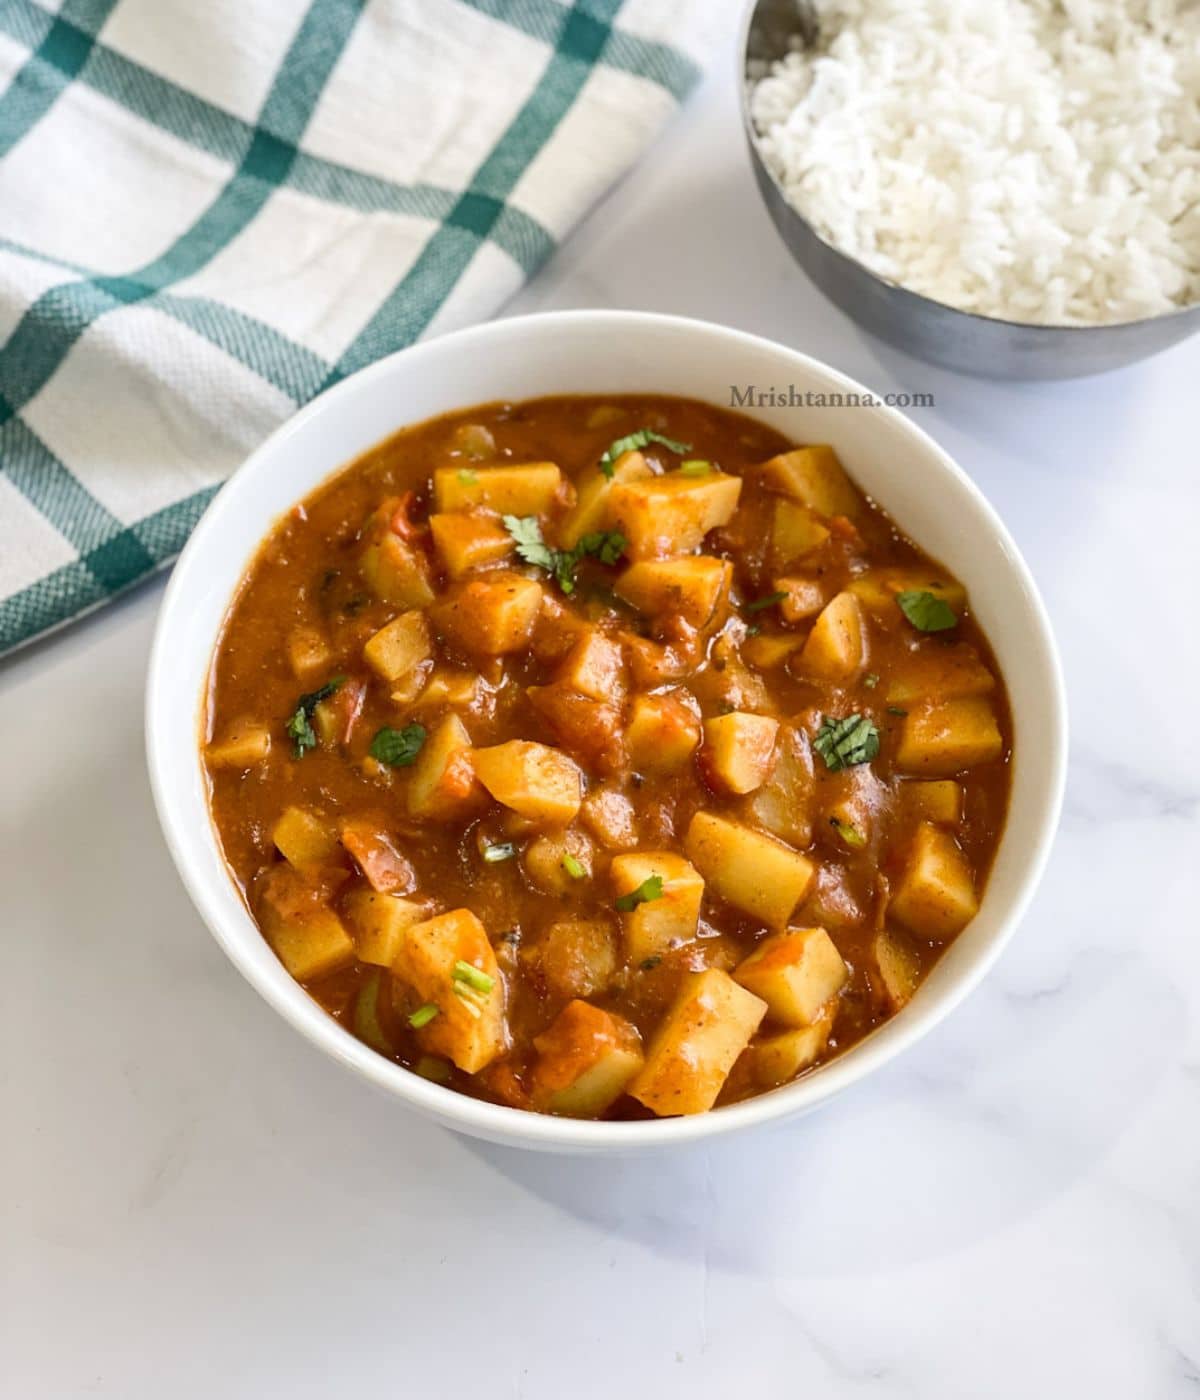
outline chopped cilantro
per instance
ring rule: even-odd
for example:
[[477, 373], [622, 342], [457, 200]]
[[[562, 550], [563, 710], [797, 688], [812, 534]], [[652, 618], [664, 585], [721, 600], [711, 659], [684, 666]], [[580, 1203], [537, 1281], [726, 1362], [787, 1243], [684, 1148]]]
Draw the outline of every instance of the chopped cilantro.
[[412, 723], [401, 729], [385, 726], [376, 733], [369, 748], [370, 755], [380, 762], [393, 767], [407, 767], [413, 764], [425, 741], [427, 732], [420, 723]]
[[627, 544], [625, 537], [618, 531], [596, 532], [584, 535], [571, 550], [560, 550], [545, 544], [537, 517], [504, 515], [503, 523], [516, 544], [518, 555], [526, 562], [543, 569], [553, 576], [564, 594], [569, 595], [575, 590], [575, 570], [584, 557], [590, 556], [609, 566], [616, 564], [623, 554]]
[[659, 875], [651, 875], [635, 889], [617, 898], [615, 902], [616, 909], [621, 912], [632, 912], [639, 904], [655, 901], [663, 896], [663, 878]]
[[788, 595], [785, 591], [776, 591], [764, 597], [743, 605], [743, 613], [752, 614], [767, 609], [786, 599]]
[[613, 478], [616, 461], [627, 452], [637, 450], [654, 443], [660, 444], [673, 453], [682, 454], [691, 450], [690, 444], [681, 443], [649, 429], [640, 429], [611, 443], [600, 459], [599, 469], [608, 478]]
[[317, 737], [311, 723], [312, 716], [318, 704], [333, 695], [346, 681], [345, 675], [336, 675], [317, 690], [300, 696], [295, 710], [286, 722], [285, 731], [292, 740], [294, 758], [301, 759], [309, 749], [316, 747]]
[[937, 632], [947, 630], [957, 625], [958, 616], [945, 600], [926, 590], [910, 590], [896, 594], [896, 602], [910, 623], [921, 632]]
[[840, 719], [823, 716], [820, 728], [813, 742], [813, 747], [822, 758], [830, 772], [872, 761], [879, 752], [879, 732], [870, 720], [857, 713]]
[[587, 556], [596, 557], [603, 565], [614, 566], [624, 554], [628, 541], [619, 531], [589, 533], [582, 536], [575, 550], [580, 553], [580, 557]]

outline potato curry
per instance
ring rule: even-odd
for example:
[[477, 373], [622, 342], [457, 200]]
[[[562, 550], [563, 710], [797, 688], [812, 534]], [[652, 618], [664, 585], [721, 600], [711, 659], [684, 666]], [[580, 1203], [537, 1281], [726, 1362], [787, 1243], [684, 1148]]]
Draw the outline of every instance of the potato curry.
[[334, 477], [277, 524], [255, 559], [232, 606], [213, 663], [205, 745], [214, 820], [228, 863], [265, 937], [289, 973], [356, 1037], [416, 1073], [494, 1102], [551, 1114], [620, 1118], [697, 1113], [784, 1084], [850, 1046], [906, 1004], [943, 949], [973, 918], [1001, 834], [1009, 792], [1010, 722], [1002, 683], [962, 586], [904, 537], [850, 479], [827, 444], [794, 445], [752, 419], [688, 399], [617, 395], [482, 406], [404, 430]]

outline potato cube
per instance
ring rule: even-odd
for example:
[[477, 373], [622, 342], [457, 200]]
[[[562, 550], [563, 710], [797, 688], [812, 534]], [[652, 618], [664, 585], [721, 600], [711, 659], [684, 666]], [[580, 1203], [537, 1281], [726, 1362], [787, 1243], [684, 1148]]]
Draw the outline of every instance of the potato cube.
[[434, 600], [434, 591], [430, 583], [428, 563], [424, 554], [392, 532], [387, 532], [366, 547], [363, 553], [360, 567], [365, 580], [379, 599], [394, 606], [412, 608], [424, 607]]
[[760, 675], [744, 663], [737, 645], [729, 633], [724, 633], [716, 638], [709, 652], [709, 664], [691, 678], [691, 687], [704, 708], [722, 712], [733, 710], [757, 713], [774, 708], [768, 688]]
[[749, 806], [749, 810], [755, 822], [780, 839], [799, 848], [807, 847], [812, 839], [812, 822], [811, 811], [814, 789], [814, 779], [811, 749], [805, 736], [791, 725], [781, 727], [776, 746], [777, 758], [773, 772], [755, 794]]
[[763, 922], [768, 928], [782, 929], [808, 889], [814, 874], [812, 861], [773, 838], [703, 810], [693, 816], [685, 840], [685, 851], [707, 883], [717, 895]]
[[825, 839], [843, 858], [861, 851], [874, 864], [873, 839], [888, 801], [888, 790], [868, 765], [862, 764], [823, 775], [819, 788], [820, 804], [818, 827]]
[[871, 610], [890, 620], [902, 617], [895, 599], [900, 592], [929, 592], [948, 603], [957, 614], [966, 606], [967, 597], [965, 588], [942, 572], [926, 567], [903, 566], [868, 570], [857, 576], [847, 587]]
[[889, 704], [906, 705], [917, 699], [928, 697], [939, 702], [953, 699], [983, 696], [993, 691], [996, 683], [994, 675], [980, 662], [973, 648], [964, 645], [948, 647], [940, 643], [906, 655], [888, 675], [884, 697]]
[[928, 705], [912, 710], [902, 722], [895, 757], [896, 768], [902, 772], [927, 777], [948, 777], [972, 766], [993, 761], [1003, 756], [1004, 744], [993, 709], [988, 701], [978, 698], [964, 698]]
[[332, 825], [310, 811], [297, 806], [289, 806], [280, 816], [272, 831], [272, 840], [278, 850], [290, 864], [298, 868], [330, 862], [338, 851], [339, 845], [338, 836]]
[[826, 594], [823, 586], [819, 580], [802, 576], [784, 576], [773, 580], [772, 589], [785, 595], [779, 604], [780, 616], [784, 622], [791, 625], [808, 620], [821, 612], [825, 605]]
[[429, 611], [435, 623], [457, 646], [470, 653], [487, 656], [502, 656], [522, 650], [528, 643], [542, 605], [543, 591], [538, 583], [519, 574], [500, 571], [459, 582]]
[[950, 780], [934, 780], [930, 781], [909, 781], [902, 784], [899, 790], [900, 802], [905, 814], [927, 821], [944, 825], [957, 825], [962, 815], [962, 790], [959, 784]]
[[497, 801], [539, 824], [566, 826], [578, 815], [582, 797], [582, 773], [576, 764], [559, 750], [536, 742], [515, 740], [476, 750], [474, 756], [475, 773], [486, 789]]
[[209, 743], [204, 752], [210, 768], [226, 768], [247, 769], [266, 759], [271, 748], [271, 734], [267, 725], [245, 718], [233, 721], [220, 741]]
[[397, 895], [383, 893], [360, 885], [344, 898], [343, 911], [352, 931], [358, 961], [389, 968], [395, 963], [407, 928], [427, 917], [428, 910], [420, 903]]
[[413, 705], [421, 695], [429, 678], [430, 666], [426, 663], [422, 663], [405, 674], [392, 684], [389, 697], [393, 705], [403, 708]]
[[754, 635], [746, 638], [741, 647], [742, 654], [747, 662], [760, 670], [769, 670], [781, 666], [802, 644], [795, 636], [783, 635]]
[[847, 591], [836, 595], [818, 616], [796, 660], [797, 672], [805, 675], [837, 682], [849, 681], [859, 674], [866, 661], [866, 644], [862, 616], [857, 599]]
[[362, 680], [347, 680], [338, 685], [335, 692], [317, 704], [312, 714], [312, 724], [322, 749], [331, 749], [348, 743], [361, 716], [366, 694], [366, 682]]
[[847, 476], [831, 446], [818, 444], [792, 450], [771, 459], [760, 468], [762, 484], [768, 489], [779, 492], [827, 517], [842, 515], [854, 519], [862, 511], [864, 504], [862, 495]]
[[871, 951], [887, 1001], [893, 1011], [899, 1010], [910, 1000], [920, 981], [920, 965], [915, 951], [898, 935], [881, 930], [872, 941]]
[[642, 773], [673, 773], [685, 767], [701, 740], [701, 724], [694, 710], [686, 704], [679, 692], [635, 696], [625, 734], [625, 748], [630, 762], [636, 771]]
[[975, 915], [979, 907], [972, 872], [965, 856], [951, 835], [929, 823], [922, 823], [918, 828], [901, 877], [892, 887], [889, 914], [914, 933], [935, 942], [945, 942], [960, 932]]
[[304, 919], [270, 924], [264, 927], [269, 942], [290, 975], [299, 982], [311, 982], [332, 974], [354, 961], [354, 945], [337, 915], [330, 909], [314, 909]]
[[789, 929], [767, 938], [733, 970], [734, 979], [764, 1001], [772, 1018], [790, 1027], [811, 1026], [819, 1020], [823, 1011], [849, 978], [847, 967], [828, 933], [822, 928]]
[[830, 531], [820, 521], [812, 510], [787, 498], [780, 498], [774, 501], [770, 533], [770, 554], [775, 568], [783, 567], [816, 551], [830, 538]]
[[429, 521], [434, 547], [443, 566], [450, 579], [458, 579], [471, 569], [507, 558], [514, 552], [515, 543], [508, 531], [493, 518], [465, 513], [432, 514]]
[[477, 700], [480, 679], [468, 671], [449, 668], [435, 669], [420, 695], [421, 706], [446, 705], [468, 710]]
[[827, 1014], [811, 1025], [793, 1029], [762, 1039], [751, 1048], [753, 1076], [760, 1087], [773, 1087], [789, 1082], [818, 1059], [827, 1045], [832, 1026], [833, 1017]]
[[605, 919], [564, 919], [551, 924], [529, 948], [523, 951], [523, 959], [539, 971], [551, 996], [574, 997], [590, 997], [605, 992], [617, 973], [617, 943], [615, 927]]
[[621, 455], [614, 464], [612, 478], [607, 477], [597, 468], [585, 475], [577, 485], [577, 502], [558, 528], [563, 548], [573, 548], [584, 535], [602, 530], [608, 524], [611, 491], [616, 484], [649, 478], [654, 474], [640, 451], [630, 451]]
[[[416, 1032], [424, 1052], [446, 1056], [466, 1073], [476, 1073], [507, 1048], [504, 984], [484, 926], [471, 911], [462, 908], [412, 925], [407, 929], [393, 968], [394, 975], [410, 991], [414, 1010], [423, 1005], [437, 1006], [438, 1014]], [[469, 977], [462, 976], [464, 966], [474, 970]]]
[[563, 659], [575, 644], [590, 629], [586, 620], [550, 593], [543, 590], [542, 604], [530, 639], [530, 650], [539, 661], [550, 663]]
[[461, 719], [454, 713], [447, 715], [421, 748], [413, 768], [407, 794], [407, 804], [410, 815], [440, 820], [455, 818], [484, 804], [484, 795], [476, 779], [472, 760], [473, 752], [470, 737]]
[[694, 1114], [711, 1109], [733, 1065], [748, 1044], [766, 1012], [766, 1005], [718, 968], [711, 968], [685, 976], [672, 1006], [649, 1045], [644, 1066], [626, 1091], [659, 1116]]
[[610, 867], [612, 886], [618, 899], [630, 895], [655, 876], [661, 879], [661, 896], [638, 903], [631, 909], [621, 911], [626, 959], [635, 968], [648, 958], [662, 955], [672, 946], [695, 938], [704, 890], [704, 881], [691, 863], [672, 852], [640, 851], [613, 857]]
[[704, 748], [701, 752], [701, 763], [710, 782], [716, 789], [733, 794], [746, 794], [759, 788], [768, 778], [775, 764], [775, 747], [779, 726], [777, 720], [764, 716], [734, 711], [704, 721]]
[[642, 561], [632, 565], [615, 580], [614, 592], [642, 612], [651, 615], [670, 614], [678, 616], [697, 628], [706, 627], [717, 618], [720, 606], [727, 597], [732, 574], [732, 565], [726, 561], [702, 555], [658, 561]]
[[580, 819], [598, 842], [609, 849], [629, 850], [636, 846], [637, 840], [635, 811], [631, 802], [624, 794], [611, 788], [598, 787], [590, 790], [581, 805]]
[[311, 982], [337, 971], [353, 962], [355, 954], [354, 943], [329, 902], [329, 888], [287, 864], [273, 867], [264, 878], [259, 888], [257, 905], [260, 923], [267, 940], [290, 975], [298, 981]]
[[556, 680], [568, 686], [575, 691], [593, 699], [619, 705], [623, 702], [626, 688], [624, 653], [621, 643], [593, 628], [582, 634], [572, 648], [556, 673]]
[[651, 639], [627, 632], [622, 635], [628, 653], [633, 682], [638, 688], [650, 690], [683, 678], [690, 671], [690, 664], [684, 654]]
[[420, 611], [409, 611], [400, 615], [374, 634], [364, 645], [363, 656], [368, 665], [385, 681], [396, 682], [433, 655], [426, 616]]
[[640, 1037], [634, 1026], [619, 1016], [577, 999], [567, 1004], [549, 1028], [533, 1040], [538, 1055], [531, 1072], [531, 1093], [534, 1106], [540, 1111], [576, 1117], [597, 1117], [612, 1105], [644, 1063]]
[[289, 635], [287, 647], [289, 660], [293, 673], [298, 679], [307, 681], [317, 673], [327, 671], [331, 658], [330, 647], [322, 634], [317, 628], [301, 626], [293, 629]]
[[532, 884], [544, 893], [565, 898], [589, 892], [594, 859], [591, 841], [583, 832], [571, 829], [541, 835], [528, 843], [522, 854], [522, 865]]
[[548, 461], [525, 464], [467, 468], [438, 468], [434, 473], [434, 492], [436, 511], [440, 513], [469, 510], [476, 507], [484, 507], [497, 513], [520, 516], [539, 515], [549, 512], [563, 480], [558, 466]]
[[629, 556], [635, 560], [689, 553], [700, 545], [709, 531], [727, 523], [736, 509], [742, 485], [740, 478], [713, 471], [699, 478], [685, 476], [678, 472], [615, 484], [609, 495], [611, 519], [627, 539]]

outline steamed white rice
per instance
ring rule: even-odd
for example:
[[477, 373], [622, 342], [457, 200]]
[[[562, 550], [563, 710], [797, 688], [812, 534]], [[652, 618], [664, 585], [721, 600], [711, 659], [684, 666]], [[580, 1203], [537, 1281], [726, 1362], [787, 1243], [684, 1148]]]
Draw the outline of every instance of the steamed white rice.
[[821, 40], [812, 51], [796, 49], [752, 85], [751, 108], [761, 153], [791, 202], [831, 243], [884, 277], [942, 302], [981, 314], [1043, 324], [1091, 324], [1138, 319], [1200, 301], [1200, 0], [816, 0]]

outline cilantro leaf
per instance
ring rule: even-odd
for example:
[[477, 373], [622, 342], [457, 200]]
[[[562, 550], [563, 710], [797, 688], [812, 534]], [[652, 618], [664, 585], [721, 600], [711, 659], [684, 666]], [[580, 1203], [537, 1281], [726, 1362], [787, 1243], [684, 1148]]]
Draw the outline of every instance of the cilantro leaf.
[[896, 595], [896, 602], [910, 623], [922, 632], [938, 632], [953, 628], [959, 620], [957, 615], [945, 600], [926, 590], [907, 590]]
[[588, 533], [582, 536], [576, 548], [581, 554], [595, 557], [603, 564], [609, 566], [615, 565], [623, 555], [628, 543], [624, 535], [618, 531]]
[[515, 543], [518, 555], [527, 562], [553, 573], [555, 566], [555, 551], [545, 544], [537, 516], [520, 517], [505, 515], [501, 518], [506, 529]]
[[608, 479], [613, 477], [616, 461], [627, 452], [640, 449], [654, 443], [660, 444], [675, 454], [682, 454], [691, 450], [691, 445], [678, 442], [650, 429], [640, 429], [629, 435], [612, 442], [600, 459], [599, 469]]
[[786, 599], [788, 595], [785, 591], [777, 591], [761, 598], [743, 605], [743, 613], [752, 614], [769, 608]]
[[619, 531], [597, 532], [584, 535], [571, 550], [560, 550], [545, 544], [538, 518], [504, 515], [503, 523], [516, 544], [517, 553], [523, 560], [552, 574], [563, 594], [570, 595], [575, 590], [575, 570], [584, 557], [591, 556], [608, 566], [616, 564], [623, 554], [627, 545], [625, 537]]
[[829, 772], [872, 761], [878, 754], [880, 745], [879, 731], [870, 720], [858, 713], [839, 719], [823, 716], [820, 728], [813, 742], [813, 747], [824, 761]]
[[369, 750], [370, 755], [378, 761], [392, 767], [407, 767], [413, 764], [425, 741], [427, 732], [421, 724], [413, 723], [401, 729], [385, 726], [379, 729], [372, 740]]
[[639, 904], [655, 901], [663, 896], [663, 876], [653, 875], [648, 877], [635, 889], [617, 898], [614, 907], [620, 912], [632, 912]]
[[345, 675], [336, 675], [315, 691], [300, 695], [296, 708], [285, 723], [285, 731], [293, 743], [293, 756], [298, 759], [303, 758], [306, 752], [317, 746], [317, 737], [311, 723], [311, 719], [317, 705], [334, 694], [345, 683]]

